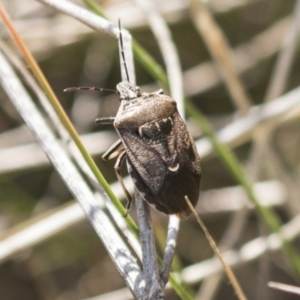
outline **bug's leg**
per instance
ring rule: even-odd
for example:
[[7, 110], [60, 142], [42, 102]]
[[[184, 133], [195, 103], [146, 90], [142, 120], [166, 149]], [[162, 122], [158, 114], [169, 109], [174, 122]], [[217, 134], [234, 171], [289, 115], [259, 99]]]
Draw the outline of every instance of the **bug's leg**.
[[95, 121], [96, 124], [105, 125], [109, 124], [113, 124], [113, 123], [115, 119], [115, 117], [100, 117], [102, 118], [97, 118]]
[[114, 158], [120, 155], [124, 150], [123, 148], [119, 149], [117, 149], [121, 146], [122, 142], [121, 139], [119, 139], [102, 155], [102, 159], [105, 160], [109, 160]]
[[130, 194], [126, 188], [121, 174], [120, 171], [122, 164], [123, 163], [126, 156], [126, 152], [123, 148], [123, 151], [119, 156], [114, 167], [117, 177], [121, 185], [126, 197], [127, 201], [126, 208], [126, 212], [124, 217], [126, 217], [131, 207], [132, 203], [132, 198]]

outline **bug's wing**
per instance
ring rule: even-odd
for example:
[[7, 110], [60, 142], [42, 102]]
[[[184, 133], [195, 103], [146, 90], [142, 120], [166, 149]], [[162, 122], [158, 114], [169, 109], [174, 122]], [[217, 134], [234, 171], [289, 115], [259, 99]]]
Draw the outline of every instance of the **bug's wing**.
[[191, 213], [189, 208], [185, 201], [184, 197], [187, 196], [195, 207], [199, 196], [200, 176], [201, 172], [200, 165], [200, 161], [194, 143], [189, 134], [184, 123], [177, 112], [166, 122], [165, 120], [160, 123], [154, 122], [143, 126], [142, 132], [119, 130], [123, 143], [127, 153], [129, 171], [136, 187], [144, 199], [152, 205], [158, 210], [167, 214], [176, 214], [183, 219]]
[[176, 160], [179, 164], [178, 172], [172, 172], [169, 164], [168, 167], [168, 171], [166, 180], [162, 189], [160, 198], [173, 214], [177, 214], [180, 218], [184, 218], [190, 215], [191, 212], [184, 198], [186, 195], [194, 206], [196, 206], [199, 196], [201, 172], [200, 161], [194, 142], [186, 128], [185, 124], [177, 112], [173, 118], [173, 130], [170, 134], [175, 136], [170, 139], [174, 142], [174, 147], [177, 154]]
[[120, 131], [120, 135], [122, 139], [127, 155], [128, 170], [138, 191], [140, 192], [141, 196], [158, 210], [168, 214], [169, 212], [167, 208], [159, 203], [157, 197], [162, 187], [165, 180], [165, 176], [167, 171], [167, 167], [159, 152], [154, 148], [143, 140], [139, 135], [133, 132], [125, 131], [124, 132]]

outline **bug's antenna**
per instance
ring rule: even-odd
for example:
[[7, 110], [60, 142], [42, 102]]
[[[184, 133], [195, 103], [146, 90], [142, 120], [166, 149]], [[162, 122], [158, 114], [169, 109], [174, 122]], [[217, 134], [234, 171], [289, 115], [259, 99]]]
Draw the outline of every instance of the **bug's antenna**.
[[85, 90], [92, 91], [106, 91], [115, 92], [116, 90], [109, 89], [96, 87], [69, 87], [71, 88], [67, 88], [62, 91], [67, 92], [69, 92]]
[[123, 43], [123, 39], [121, 31], [121, 21], [119, 18], [118, 22], [119, 30], [119, 35], [120, 47], [122, 59], [124, 66], [126, 74], [127, 79], [128, 83], [129, 81], [130, 83], [129, 78], [128, 70], [125, 58]]

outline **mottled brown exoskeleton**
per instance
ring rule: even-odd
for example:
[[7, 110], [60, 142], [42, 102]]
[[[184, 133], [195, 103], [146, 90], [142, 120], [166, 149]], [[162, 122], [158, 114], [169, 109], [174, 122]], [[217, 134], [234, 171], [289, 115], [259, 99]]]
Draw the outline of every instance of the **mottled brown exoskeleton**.
[[[128, 82], [122, 82], [117, 85], [117, 90], [121, 103], [116, 117], [98, 118], [95, 123], [102, 124], [113, 124], [120, 137], [118, 141], [102, 156], [105, 161], [117, 157], [115, 168], [116, 174], [128, 201], [126, 208], [128, 213], [132, 203], [132, 198], [125, 186], [120, 171], [123, 162], [126, 157], [128, 169], [137, 190], [146, 201], [157, 210], [169, 215], [174, 214], [183, 219], [192, 213], [185, 199], [186, 195], [192, 204], [196, 206], [199, 194], [201, 172], [200, 161], [194, 142], [187, 130], [186, 126], [179, 114], [174, 100], [168, 96], [164, 95], [162, 90], [151, 93], [141, 93], [139, 87], [130, 84], [124, 55], [120, 24], [119, 21], [121, 53], [127, 76]], [[93, 90], [104, 90], [96, 87], [85, 87], [81, 88], [69, 88], [64, 91]]]
[[118, 156], [115, 168], [118, 178], [125, 192], [128, 202], [127, 208], [129, 211], [132, 199], [125, 187], [120, 172], [120, 167], [127, 156], [127, 166], [136, 188], [143, 198], [156, 209], [166, 214], [175, 214], [181, 218], [189, 216], [191, 212], [184, 198], [186, 195], [195, 207], [198, 199], [201, 173], [200, 160], [193, 140], [188, 132], [185, 124], [177, 111], [176, 102], [168, 96], [162, 94], [162, 90], [152, 93], [141, 93], [139, 88], [126, 82], [122, 82], [117, 85], [117, 89], [121, 102], [116, 118], [107, 118], [97, 119], [97, 123], [113, 123], [121, 139], [116, 143], [103, 155], [104, 160]]

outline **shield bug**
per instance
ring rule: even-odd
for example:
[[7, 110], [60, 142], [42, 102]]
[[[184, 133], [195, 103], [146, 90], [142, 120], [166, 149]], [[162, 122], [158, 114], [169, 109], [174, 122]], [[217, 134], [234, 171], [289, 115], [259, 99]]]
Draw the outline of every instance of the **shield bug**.
[[[138, 87], [130, 84], [127, 68], [124, 56], [122, 37], [120, 33], [121, 53], [127, 75], [128, 82], [121, 82], [116, 87], [121, 102], [116, 117], [98, 118], [95, 123], [102, 124], [113, 124], [120, 138], [116, 143], [112, 145], [102, 157], [107, 160], [117, 157], [115, 168], [116, 174], [128, 201], [126, 208], [128, 213], [133, 199], [124, 184], [119, 170], [126, 157], [128, 170], [136, 188], [142, 197], [146, 201], [157, 210], [166, 214], [176, 214], [179, 218], [184, 218], [190, 215], [191, 211], [185, 200], [186, 195], [194, 206], [197, 204], [199, 193], [201, 172], [200, 161], [194, 142], [189, 133], [184, 122], [178, 112], [175, 101], [171, 97], [164, 95], [162, 90], [151, 93], [142, 93]], [[67, 91], [82, 89], [80, 88], [71, 88]], [[92, 90], [101, 88], [82, 88]]]

